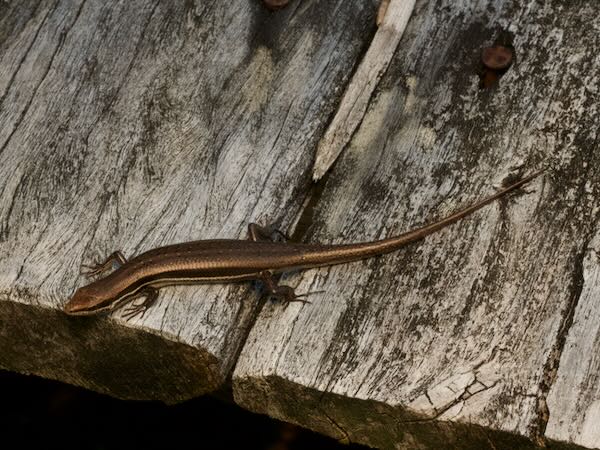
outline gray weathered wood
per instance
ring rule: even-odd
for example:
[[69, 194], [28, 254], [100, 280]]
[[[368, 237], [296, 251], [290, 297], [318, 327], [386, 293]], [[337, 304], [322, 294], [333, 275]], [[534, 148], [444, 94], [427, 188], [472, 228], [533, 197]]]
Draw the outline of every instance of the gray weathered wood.
[[375, 2], [298, 2], [274, 14], [265, 9], [259, 1], [149, 1], [106, 2], [97, 0], [0, 1], [0, 366], [82, 385], [120, 397], [161, 399], [170, 403], [222, 387], [260, 303], [256, 289], [248, 284], [163, 288], [158, 304], [142, 318], [126, 321], [117, 313], [108, 318], [69, 318], [57, 311], [77, 287], [86, 281], [78, 274], [80, 265], [101, 259], [117, 248], [130, 256], [156, 246], [192, 239], [245, 236], [248, 221], [275, 222], [284, 229], [299, 212], [309, 184], [314, 148], [339, 97], [334, 88], [344, 85], [374, 29]]
[[[598, 118], [600, 57], [598, 7], [592, 2], [537, 1], [433, 2], [421, 1], [359, 128], [316, 200], [315, 221], [304, 237], [305, 241], [343, 242], [382, 237], [428, 222], [488, 194], [512, 173], [547, 166], [552, 169], [521, 195], [502, 200], [466, 220], [398, 253], [359, 263], [283, 277], [300, 292], [323, 289], [310, 306], [267, 304], [250, 334], [234, 373], [234, 395], [240, 405], [347, 440], [388, 448], [512, 448], [550, 440], [599, 449], [598, 317]], [[244, 236], [247, 221], [274, 222], [285, 229], [304, 212], [314, 150], [374, 30], [375, 1], [292, 1], [287, 9], [271, 14], [258, 1], [192, 2], [0, 1], [0, 367], [55, 378], [121, 397], [177, 401], [220, 388], [260, 307], [258, 290], [248, 285], [164, 288], [159, 303], [144, 318], [125, 322], [118, 313], [108, 318], [68, 318], [57, 309], [83, 280], [78, 267], [120, 248], [128, 255], [176, 241], [221, 236]], [[494, 89], [479, 91], [479, 51], [503, 31], [516, 46], [517, 61]]]
[[378, 11], [377, 21], [378, 29], [356, 72], [350, 81], [335, 115], [324, 134], [317, 149], [313, 171], [313, 179], [317, 181], [329, 170], [342, 151], [348, 144], [364, 116], [374, 91], [388, 67], [403, 34], [414, 7], [415, 0], [389, 0], [382, 3]]
[[[600, 187], [598, 141], [600, 74], [598, 5], [591, 2], [536, 1], [526, 3], [508, 0], [427, 2], [419, 0], [394, 58], [352, 142], [338, 160], [314, 209], [315, 222], [305, 235], [308, 241], [351, 242], [385, 237], [431, 221], [487, 195], [514, 172], [527, 173], [545, 165], [550, 170], [519, 195], [499, 201], [467, 219], [393, 255], [343, 266], [313, 270], [283, 278], [299, 291], [325, 290], [311, 297], [312, 305], [265, 306], [252, 330], [234, 372], [234, 396], [239, 405], [346, 440], [384, 448], [514, 448], [543, 443], [547, 439], [598, 448], [599, 389], [597, 356], [599, 352], [596, 244], [587, 245], [597, 232]], [[516, 62], [493, 89], [479, 89], [480, 51], [500, 36], [515, 44]]]
[[599, 258], [600, 246], [600, 236], [596, 228], [596, 234], [585, 250], [585, 257], [577, 262], [574, 273], [578, 277], [574, 295], [578, 296], [577, 302], [568, 313], [572, 315], [572, 323], [568, 322], [563, 331], [564, 349], [560, 358], [555, 380], [550, 389], [547, 400], [550, 415], [546, 433], [550, 438], [565, 441], [570, 441], [591, 448], [600, 448], [600, 360], [598, 356], [600, 347], [600, 264]]

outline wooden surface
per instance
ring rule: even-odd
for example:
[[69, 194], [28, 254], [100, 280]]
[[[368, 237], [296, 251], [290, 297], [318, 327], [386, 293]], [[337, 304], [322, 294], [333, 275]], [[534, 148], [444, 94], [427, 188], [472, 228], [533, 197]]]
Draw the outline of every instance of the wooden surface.
[[153, 247], [193, 239], [245, 236], [248, 221], [277, 223], [283, 230], [298, 213], [309, 185], [313, 150], [336, 104], [336, 89], [345, 83], [373, 31], [376, 8], [372, 2], [304, 2], [273, 15], [258, 2], [196, 2], [134, 1], [115, 4], [98, 1], [0, 2], [0, 295], [3, 312], [0, 329], [0, 366], [68, 381], [125, 398], [158, 398], [170, 403], [221, 388], [260, 305], [257, 289], [250, 284], [163, 288], [158, 304], [141, 319], [126, 321], [117, 313], [107, 320], [69, 319], [55, 312], [84, 280], [79, 274], [80, 264], [99, 260], [118, 248], [128, 257]]
[[582, 263], [580, 259], [576, 268], [579, 278], [577, 288], [579, 297], [575, 308], [570, 312], [572, 319], [569, 328], [563, 331], [564, 347], [557, 370], [555, 380], [549, 392], [547, 400], [548, 407], [551, 412], [549, 419], [547, 433], [551, 438], [574, 442], [583, 446], [594, 448], [600, 447], [600, 362], [599, 358], [600, 338], [600, 265], [599, 257], [600, 247], [600, 236], [596, 228], [594, 236], [586, 247]]
[[[235, 401], [247, 408], [305, 425], [338, 438], [384, 448], [456, 448], [468, 442], [475, 448], [512, 448], [524, 445], [516, 436], [527, 436], [540, 445], [547, 438], [599, 448], [598, 317], [594, 278], [596, 259], [587, 247], [595, 231], [598, 206], [598, 70], [598, 18], [596, 6], [556, 2], [532, 3], [521, 10], [516, 2], [420, 2], [417, 6], [393, 60], [355, 136], [334, 167], [313, 212], [316, 219], [305, 235], [307, 241], [343, 242], [382, 238], [433, 220], [490, 193], [514, 172], [527, 173], [543, 166], [550, 170], [518, 196], [501, 200], [460, 223], [398, 253], [355, 264], [307, 271], [283, 280], [301, 291], [323, 290], [310, 305], [291, 305], [285, 310], [267, 304], [254, 326], [234, 372]], [[516, 62], [493, 89], [479, 89], [479, 54], [500, 35], [502, 29], [516, 50]]]
[[[600, 448], [598, 263], [599, 159], [597, 151], [600, 57], [598, 7], [592, 2], [489, 0], [481, 2], [418, 1], [389, 66], [368, 101], [365, 114], [329, 172], [315, 188], [311, 183], [315, 156], [353, 75], [369, 51], [375, 32], [376, 1], [291, 1], [287, 8], [271, 14], [258, 1], [208, 2], [24, 2], [0, 2], [0, 367], [71, 382], [120, 397], [157, 399], [172, 402], [221, 389], [233, 370], [233, 397], [242, 406], [337, 437], [383, 448], [524, 448], [548, 442], [555, 448]], [[311, 305], [264, 303], [254, 285], [181, 287], [162, 289], [159, 302], [143, 319], [124, 321], [118, 312], [107, 318], [69, 318], [57, 310], [82, 282], [78, 267], [120, 248], [129, 256], [155, 246], [191, 239], [244, 236], [247, 221], [272, 222], [307, 242], [352, 242], [384, 237], [430, 222], [491, 193], [504, 182], [542, 167], [549, 169], [523, 192], [494, 203], [465, 220], [395, 254], [356, 263], [286, 275], [281, 280], [301, 292], [314, 291]], [[498, 39], [515, 45], [516, 61], [493, 88], [480, 89], [480, 50]]]
[[414, 8], [415, 0], [383, 0], [378, 10], [377, 21], [378, 29], [350, 82], [338, 107], [336, 113], [319, 143], [315, 156], [315, 163], [313, 169], [313, 180], [318, 181], [327, 173], [343, 150], [349, 143], [357, 128], [362, 121], [372, 96], [381, 78], [386, 71], [405, 30]]

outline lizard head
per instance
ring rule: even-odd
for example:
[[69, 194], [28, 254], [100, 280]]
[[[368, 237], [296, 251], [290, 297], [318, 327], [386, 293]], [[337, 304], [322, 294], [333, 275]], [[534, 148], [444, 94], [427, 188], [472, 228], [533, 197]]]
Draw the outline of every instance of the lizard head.
[[112, 299], [108, 298], [99, 291], [91, 284], [77, 289], [73, 295], [63, 308], [64, 312], [71, 315], [89, 315], [97, 313], [111, 308]]

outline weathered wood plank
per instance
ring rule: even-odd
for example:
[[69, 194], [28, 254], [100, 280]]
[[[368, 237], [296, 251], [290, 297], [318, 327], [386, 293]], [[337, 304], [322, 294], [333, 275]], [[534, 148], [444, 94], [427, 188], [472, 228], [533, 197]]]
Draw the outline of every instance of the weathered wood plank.
[[600, 249], [600, 235], [596, 234], [586, 248], [585, 257], [582, 264], [579, 260], [574, 272], [579, 277], [574, 294], [578, 299], [572, 310], [572, 322], [561, 331], [565, 340], [562, 355], [557, 355], [556, 362], [559, 366], [550, 368], [557, 371], [556, 378], [550, 389], [547, 401], [550, 414], [546, 434], [553, 439], [573, 442], [589, 448], [600, 448], [600, 362], [599, 358], [600, 340], [600, 266], [598, 256]]
[[[399, 48], [352, 142], [335, 165], [314, 211], [315, 222], [306, 235], [308, 241], [350, 242], [385, 237], [428, 222], [488, 194], [516, 169], [524, 174], [546, 165], [551, 170], [520, 195], [499, 201], [458, 224], [396, 254], [349, 265], [309, 271], [283, 279], [299, 291], [325, 290], [312, 297], [312, 305], [266, 306], [252, 330], [234, 372], [234, 396], [240, 405], [344, 439], [384, 448], [512, 448], [542, 443], [546, 438], [598, 447], [596, 425], [598, 392], [597, 329], [587, 325], [592, 294], [580, 306], [581, 267], [588, 243], [596, 231], [600, 189], [598, 143], [599, 104], [598, 7], [588, 2], [488, 0], [484, 2], [418, 1]], [[480, 51], [500, 36], [515, 45], [516, 62], [493, 89], [479, 89]], [[575, 311], [575, 327], [569, 340], [590, 351], [577, 367], [577, 378], [569, 380], [575, 355], [560, 354]], [[566, 407], [570, 399], [578, 399], [578, 406]], [[560, 380], [554, 387], [557, 366]], [[592, 289], [593, 276], [584, 289]]]
[[377, 16], [378, 29], [369, 47], [356, 72], [353, 76], [345, 92], [341, 102], [317, 149], [313, 171], [313, 179], [317, 181], [329, 170], [343, 149], [347, 146], [364, 116], [374, 91], [388, 67], [403, 34], [414, 7], [415, 0], [389, 0], [381, 3]]
[[210, 2], [127, 1], [118, 3], [76, 0], [27, 2], [16, 1], [0, 2], [0, 366], [79, 384], [120, 397], [160, 399], [173, 402], [219, 388], [229, 372], [259, 305], [257, 290], [247, 285], [164, 288], [158, 303], [141, 319], [126, 321], [118, 313], [104, 319], [70, 319], [56, 311], [85, 280], [78, 275], [80, 264], [97, 260], [120, 248], [128, 257], [156, 246], [193, 239], [244, 236], [247, 221], [274, 222], [285, 228], [298, 213], [309, 186], [314, 147], [338, 98], [333, 89], [344, 84], [374, 30], [374, 2], [300, 2], [273, 14], [256, 1]]

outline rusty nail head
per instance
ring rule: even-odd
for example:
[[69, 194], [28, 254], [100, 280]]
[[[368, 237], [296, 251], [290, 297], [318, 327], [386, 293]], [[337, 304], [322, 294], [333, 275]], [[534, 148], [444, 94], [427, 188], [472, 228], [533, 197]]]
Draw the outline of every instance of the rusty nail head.
[[289, 2], [289, 0], [263, 0], [264, 5], [268, 8], [272, 10], [277, 10], [282, 8], [286, 6]]
[[495, 70], [500, 70], [508, 68], [512, 62], [513, 58], [513, 53], [511, 49], [507, 47], [500, 45], [484, 48], [482, 52], [482, 61], [485, 66], [490, 69]]

